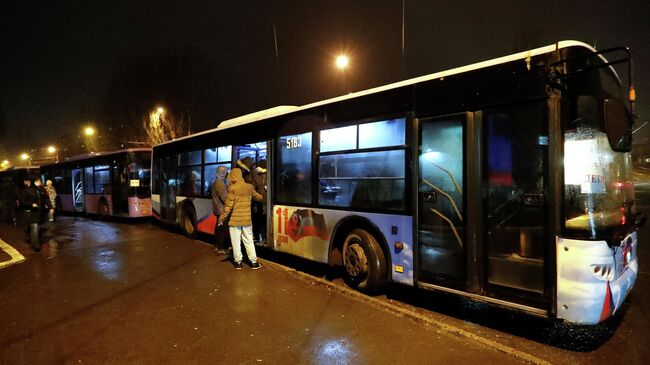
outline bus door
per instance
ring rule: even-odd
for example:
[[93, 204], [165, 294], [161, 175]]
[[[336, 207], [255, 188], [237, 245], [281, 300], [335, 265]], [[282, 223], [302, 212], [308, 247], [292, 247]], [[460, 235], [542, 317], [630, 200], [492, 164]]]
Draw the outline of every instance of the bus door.
[[72, 183], [73, 205], [73, 209], [78, 212], [84, 211], [84, 188], [83, 169], [73, 169], [72, 172]]
[[177, 215], [176, 208], [176, 195], [177, 181], [178, 159], [178, 155], [174, 155], [161, 158], [161, 167], [160, 169], [161, 173], [160, 180], [161, 184], [160, 191], [160, 214], [162, 220], [170, 222], [176, 222]]
[[465, 172], [463, 163], [465, 150], [464, 145], [464, 134], [465, 114], [434, 118], [420, 119], [419, 136], [418, 217], [418, 281], [460, 287], [464, 286], [466, 279], [466, 249], [464, 189]]
[[123, 160], [118, 160], [113, 164], [112, 169], [111, 196], [112, 194], [112, 210], [114, 215], [124, 215], [128, 216], [128, 178], [125, 165]]
[[545, 202], [548, 195], [548, 134], [546, 102], [542, 101], [483, 111], [482, 116], [484, 139], [484, 172], [482, 194], [485, 200], [484, 224], [486, 241], [486, 289], [492, 296], [534, 305], [542, 300], [547, 288], [545, 258], [549, 252], [547, 211]]
[[[267, 141], [256, 142], [240, 146], [235, 146], [236, 163], [232, 166], [242, 168], [239, 163], [248, 157], [252, 160], [252, 169], [259, 167], [266, 169], [268, 168], [267, 162]], [[267, 233], [267, 227], [271, 227], [273, 224], [268, 224], [268, 220], [273, 216], [263, 209], [270, 210], [271, 204], [254, 203], [252, 207], [252, 218], [254, 239], [256, 243], [262, 243], [266, 241]], [[263, 188], [260, 183], [263, 179], [258, 178], [263, 175], [259, 175], [254, 178], [257, 182], [252, 182], [258, 192], [267, 191], [269, 178], [271, 176], [265, 175], [266, 181]], [[270, 195], [267, 192], [266, 196], [267, 200]], [[258, 175], [251, 170], [251, 174]], [[242, 171], [246, 177], [246, 172]]]

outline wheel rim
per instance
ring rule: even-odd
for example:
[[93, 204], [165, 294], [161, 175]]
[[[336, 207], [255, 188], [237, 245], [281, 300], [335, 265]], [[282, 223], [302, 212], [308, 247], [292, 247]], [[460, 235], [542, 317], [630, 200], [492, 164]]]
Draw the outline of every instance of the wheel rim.
[[352, 241], [347, 243], [344, 252], [344, 265], [348, 274], [352, 277], [356, 278], [361, 276], [367, 274], [369, 269], [367, 255], [356, 239]]

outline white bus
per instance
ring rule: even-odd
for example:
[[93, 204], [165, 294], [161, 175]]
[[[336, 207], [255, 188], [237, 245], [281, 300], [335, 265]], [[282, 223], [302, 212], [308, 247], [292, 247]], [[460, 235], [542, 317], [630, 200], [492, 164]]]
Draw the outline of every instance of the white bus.
[[[627, 94], [612, 64], [631, 61], [625, 47], [600, 52], [581, 42], [563, 41], [556, 44], [298, 107], [279, 107], [224, 121], [214, 129], [153, 147], [152, 201], [155, 218], [181, 226], [190, 236], [198, 231], [212, 234], [216, 218], [212, 213], [209, 190], [218, 165], [234, 168], [237, 160], [249, 155], [254, 161], [266, 160], [268, 167], [267, 240], [261, 242], [271, 249], [344, 268], [348, 284], [364, 292], [375, 292], [390, 282], [450, 293], [541, 316], [594, 325], [612, 316], [620, 308], [637, 277], [637, 229], [644, 217], [635, 213], [630, 153], [632, 120]], [[619, 57], [609, 62], [603, 54]]]

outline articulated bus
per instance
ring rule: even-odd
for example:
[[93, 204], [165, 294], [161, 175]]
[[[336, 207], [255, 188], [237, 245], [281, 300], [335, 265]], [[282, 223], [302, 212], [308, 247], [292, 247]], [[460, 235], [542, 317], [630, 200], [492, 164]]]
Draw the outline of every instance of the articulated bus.
[[[585, 43], [565, 40], [556, 44], [298, 107], [279, 107], [224, 121], [217, 128], [153, 147], [152, 200], [154, 217], [182, 227], [188, 234], [213, 232], [216, 218], [212, 213], [209, 190], [217, 166], [236, 167], [236, 162], [247, 155], [256, 161], [267, 160], [266, 241], [259, 241], [270, 249], [331, 265], [342, 265], [349, 285], [364, 292], [375, 292], [389, 282], [449, 293], [535, 315], [583, 324], [597, 324], [612, 316], [621, 306], [637, 280], [637, 228], [644, 223], [644, 215], [635, 212], [630, 152], [633, 107], [612, 64], [632, 63], [626, 47], [599, 52]], [[621, 56], [610, 62], [604, 56]]]
[[64, 212], [96, 215], [101, 218], [114, 217], [129, 217], [134, 218], [151, 216], [150, 182], [151, 178], [151, 148], [135, 148], [116, 151], [95, 153], [73, 157], [63, 162], [41, 166], [41, 171], [43, 178], [52, 180], [58, 195], [57, 210]]

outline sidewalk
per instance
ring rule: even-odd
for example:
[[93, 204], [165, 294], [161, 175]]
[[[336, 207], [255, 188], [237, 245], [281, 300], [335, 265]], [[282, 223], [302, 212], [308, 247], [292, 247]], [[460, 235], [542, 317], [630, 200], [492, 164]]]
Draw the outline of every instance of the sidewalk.
[[256, 272], [246, 266], [240, 272], [213, 254], [211, 247], [146, 224], [129, 225], [63, 218], [50, 230], [57, 249], [46, 243], [40, 253], [32, 252], [17, 228], [0, 226], [0, 237], [20, 251], [26, 258], [26, 262], [0, 270], [0, 360], [7, 364], [63, 363], [230, 364], [255, 363], [284, 364], [417, 364], [520, 363], [515, 358], [469, 339], [455, 336], [386, 311], [290, 272], [275, 264], [261, 260], [265, 266]]

